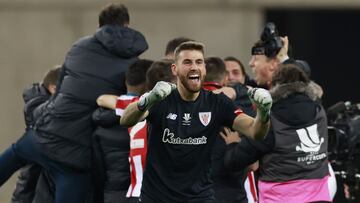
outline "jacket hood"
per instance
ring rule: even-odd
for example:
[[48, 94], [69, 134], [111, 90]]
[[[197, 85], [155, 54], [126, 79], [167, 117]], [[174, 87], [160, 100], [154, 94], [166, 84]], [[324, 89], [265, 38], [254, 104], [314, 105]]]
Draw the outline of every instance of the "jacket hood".
[[315, 101], [319, 98], [315, 91], [314, 87], [313, 87], [311, 82], [308, 84], [301, 82], [296, 82], [294, 83], [288, 83], [276, 85], [272, 88], [270, 89], [270, 93], [272, 97], [274, 103], [282, 99], [288, 98], [291, 95], [295, 93], [302, 93], [308, 96], [311, 100]]
[[297, 83], [292, 83], [277, 85], [273, 87], [270, 91], [271, 95], [272, 95], [274, 104], [272, 108], [272, 113], [282, 122], [292, 125], [297, 126], [305, 124], [314, 119], [314, 117], [316, 114], [318, 105], [316, 101], [318, 97], [316, 95], [311, 83], [307, 84], [300, 82], [295, 82]]
[[101, 44], [112, 53], [124, 58], [131, 58], [139, 55], [148, 49], [148, 45], [144, 36], [139, 32], [133, 29], [116, 25], [105, 25], [98, 29], [95, 34], [95, 38], [100, 41]]
[[49, 96], [50, 94], [50, 93], [42, 84], [38, 83], [34, 83], [29, 87], [23, 90], [23, 98], [25, 103], [34, 98], [39, 96], [40, 95]]

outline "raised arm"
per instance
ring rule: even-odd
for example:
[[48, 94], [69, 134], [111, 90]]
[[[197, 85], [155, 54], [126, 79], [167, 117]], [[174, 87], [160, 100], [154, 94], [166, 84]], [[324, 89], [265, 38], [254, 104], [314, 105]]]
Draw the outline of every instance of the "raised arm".
[[281, 40], [283, 44], [282, 48], [279, 51], [279, 52], [276, 57], [280, 64], [281, 63], [282, 63], [288, 59], [289, 59], [288, 53], [288, 49], [289, 43], [288, 38], [286, 35], [285, 37], [281, 37]]
[[128, 105], [123, 114], [120, 120], [120, 124], [126, 126], [132, 126], [144, 119], [148, 116], [148, 109], [149, 109], [156, 103], [162, 100], [170, 94], [172, 90], [173, 90], [177, 87], [174, 84], [162, 81], [159, 81], [150, 92], [143, 94], [138, 101], [135, 102]]
[[237, 131], [241, 134], [243, 134], [253, 139], [261, 140], [265, 137], [268, 131], [270, 125], [269, 118], [270, 111], [272, 104], [272, 99], [270, 94], [267, 90], [260, 88], [253, 88], [248, 91], [250, 99], [256, 105], [257, 109], [257, 114], [255, 118], [253, 118], [245, 114], [241, 114], [236, 117], [233, 124], [233, 129]]
[[148, 115], [149, 114], [147, 110], [141, 111], [138, 106], [139, 106], [139, 100], [128, 105], [125, 110], [121, 118], [120, 119], [120, 125], [127, 126], [132, 126], [139, 122], [140, 121], [145, 119]]

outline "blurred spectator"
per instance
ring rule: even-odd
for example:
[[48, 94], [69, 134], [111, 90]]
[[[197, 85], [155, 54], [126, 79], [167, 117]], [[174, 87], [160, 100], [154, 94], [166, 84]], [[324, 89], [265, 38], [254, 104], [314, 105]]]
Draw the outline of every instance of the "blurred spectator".
[[239, 83], [244, 85], [249, 86], [256, 87], [256, 82], [249, 77], [246, 73], [244, 65], [242, 64], [240, 60], [234, 57], [230, 56], [226, 57], [225, 57], [224, 61], [225, 61], [227, 73], [228, 73], [227, 80], [227, 85], [232, 86], [234, 86]]

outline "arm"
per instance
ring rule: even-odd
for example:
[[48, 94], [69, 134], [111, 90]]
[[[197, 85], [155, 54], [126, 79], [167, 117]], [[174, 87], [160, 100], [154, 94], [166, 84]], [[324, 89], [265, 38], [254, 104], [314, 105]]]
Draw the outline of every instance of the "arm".
[[138, 101], [134, 102], [127, 106], [120, 120], [120, 124], [126, 126], [132, 126], [139, 122], [147, 117], [149, 113], [148, 110], [149, 109], [156, 103], [162, 100], [168, 96], [176, 87], [174, 84], [162, 81], [159, 81], [150, 92], [143, 94]]
[[120, 119], [120, 125], [127, 126], [132, 126], [139, 122], [139, 121], [143, 120], [147, 117], [149, 113], [147, 110], [143, 111], [139, 110], [138, 104], [139, 106], [139, 100], [128, 105], [125, 110], [122, 117]]
[[119, 96], [113, 95], [102, 95], [98, 97], [96, 101], [99, 106], [102, 107], [108, 108], [111, 109], [115, 109], [116, 107], [117, 97]]
[[[139, 122], [141, 120], [145, 119], [148, 114], [148, 111], [140, 111], [138, 107], [138, 101], [130, 104], [128, 106], [125, 110], [123, 115], [120, 118], [120, 125], [128, 126], [132, 126]], [[115, 109], [116, 108], [117, 96], [113, 95], [102, 95], [98, 97], [97, 102], [99, 106], [111, 109]]]
[[255, 163], [264, 155], [268, 153], [273, 149], [275, 140], [273, 135], [270, 131], [266, 138], [260, 141], [256, 141], [246, 137], [243, 137], [239, 143], [232, 143], [228, 145], [225, 153], [224, 158], [225, 167], [236, 170], [243, 169], [248, 166]]
[[248, 166], [248, 171], [254, 171], [258, 170], [259, 166], [259, 161], [256, 161], [256, 162]]
[[255, 119], [245, 114], [241, 114], [236, 117], [233, 123], [233, 129], [237, 131], [241, 134], [243, 134], [253, 139], [260, 140], [264, 138], [268, 131], [270, 124], [269, 119], [270, 109], [272, 105], [272, 99], [270, 94], [267, 90], [260, 88], [252, 88], [254, 89], [249, 89], [248, 93], [251, 101], [257, 106], [257, 113]]
[[283, 45], [276, 57], [278, 59], [279, 63], [283, 63], [285, 60], [289, 59], [288, 52], [288, 47], [289, 43], [288, 38], [286, 35], [285, 37], [281, 37], [281, 41], [283, 42]]
[[259, 109], [257, 112], [257, 117], [253, 118], [245, 114], [241, 114], [236, 117], [233, 125], [233, 129], [237, 131], [241, 134], [243, 134], [251, 138], [256, 140], [260, 140], [264, 138], [268, 131], [270, 125], [269, 121], [265, 122], [262, 122], [259, 115]]
[[259, 160], [259, 156], [257, 148], [256, 148], [249, 142], [249, 138], [244, 138], [238, 143], [233, 143], [227, 146], [226, 153], [225, 151], [224, 158], [224, 163], [226, 168], [233, 170], [242, 170], [252, 164]]
[[92, 118], [96, 125], [103, 127], [111, 127], [117, 125], [119, 125], [120, 116], [116, 115], [115, 111], [111, 109], [100, 107], [97, 109], [96, 109], [92, 115]]

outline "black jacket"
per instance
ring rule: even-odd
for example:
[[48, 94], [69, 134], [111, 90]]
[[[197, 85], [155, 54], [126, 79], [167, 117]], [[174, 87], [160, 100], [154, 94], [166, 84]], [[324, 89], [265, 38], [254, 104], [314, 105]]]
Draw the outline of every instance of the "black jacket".
[[119, 124], [120, 117], [116, 115], [114, 110], [99, 108], [93, 113], [93, 120], [98, 126], [94, 133], [94, 163], [97, 180], [96, 179], [97, 196], [104, 196], [95, 202], [101, 202], [105, 199], [105, 202], [122, 202], [126, 200], [124, 193], [126, 193], [130, 184], [130, 166], [129, 162], [130, 140], [130, 136], [127, 129]]
[[[245, 170], [231, 171], [224, 167], [224, 155], [226, 151], [226, 144], [219, 134], [218, 135], [212, 150], [211, 164], [213, 184], [213, 188], [215, 193], [215, 198], [216, 202], [220, 202], [237, 203], [247, 202], [246, 193], [244, 186]], [[244, 85], [239, 83], [231, 87], [235, 88], [236, 94], [236, 98], [234, 102], [235, 105], [243, 110], [246, 114], [251, 115], [255, 114], [253, 109], [252, 104], [247, 94], [247, 90], [248, 88]], [[210, 89], [209, 84], [204, 84], [204, 89]], [[222, 88], [219, 86], [215, 88]]]
[[30, 128], [34, 125], [36, 118], [35, 118], [33, 113], [35, 109], [36, 108], [43, 103], [48, 100], [51, 96], [50, 92], [41, 84], [39, 83], [33, 83], [31, 87], [27, 88], [23, 91], [23, 99], [25, 103], [24, 110], [24, 116], [25, 120], [26, 128]]
[[[316, 115], [317, 108], [319, 105], [315, 92], [308, 86], [304, 87], [296, 87], [290, 88], [285, 91], [271, 91], [274, 102], [271, 112], [271, 115], [281, 121], [289, 125], [299, 126], [313, 120]], [[228, 146], [225, 156], [225, 163], [226, 167], [237, 170], [241, 169], [249, 165], [262, 158], [266, 154], [271, 152], [275, 145], [275, 137], [271, 128], [268, 134], [262, 141], [255, 141], [248, 139], [242, 139], [240, 143], [233, 143]]]
[[66, 56], [62, 71], [62, 75], [58, 86], [56, 95], [50, 100], [42, 110], [41, 115], [36, 124], [36, 133], [45, 151], [47, 156], [70, 167], [80, 169], [86, 169], [90, 168], [91, 153], [91, 139], [95, 126], [92, 121], [92, 114], [97, 107], [96, 102], [97, 97], [103, 94], [111, 94], [120, 95], [126, 93], [124, 78], [124, 74], [127, 69], [137, 58], [137, 56], [144, 52], [148, 47], [146, 40], [142, 34], [130, 28], [111, 25], [102, 26], [93, 36], [85, 37], [75, 43]]
[[[51, 196], [44, 192], [47, 188], [37, 185], [40, 173], [41, 173], [41, 167], [35, 164], [29, 164], [22, 168], [21, 168], [15, 190], [14, 191], [11, 202], [14, 203], [22, 203], [33, 202], [35, 195], [41, 194], [48, 201], [46, 202], [51, 202]], [[23, 91], [23, 98], [25, 103], [24, 110], [24, 114], [26, 129], [32, 128], [35, 122], [36, 117], [33, 113], [36, 108], [37, 108], [51, 97], [50, 93], [42, 84], [38, 83], [34, 83], [28, 88]], [[40, 189], [39, 192], [35, 192], [36, 187]]]

